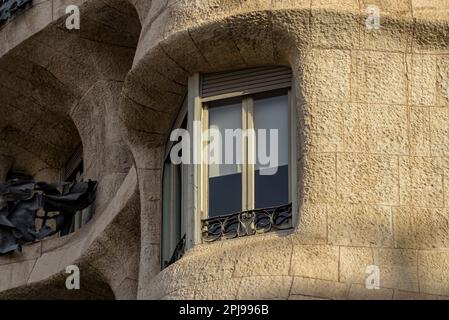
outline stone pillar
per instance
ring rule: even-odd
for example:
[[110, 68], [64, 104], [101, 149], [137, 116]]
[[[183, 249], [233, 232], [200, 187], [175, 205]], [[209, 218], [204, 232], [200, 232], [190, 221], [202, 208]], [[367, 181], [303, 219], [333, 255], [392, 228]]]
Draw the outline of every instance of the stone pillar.
[[0, 155], [0, 182], [4, 182], [6, 180], [8, 172], [9, 172], [13, 163], [13, 159], [9, 157], [2, 155]]

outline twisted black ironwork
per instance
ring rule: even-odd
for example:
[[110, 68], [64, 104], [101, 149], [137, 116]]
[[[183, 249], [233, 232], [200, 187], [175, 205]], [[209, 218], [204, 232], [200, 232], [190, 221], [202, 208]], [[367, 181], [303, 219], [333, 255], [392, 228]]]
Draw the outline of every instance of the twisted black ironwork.
[[251, 235], [258, 233], [264, 233], [276, 230], [283, 230], [292, 228], [292, 204], [286, 205], [252, 210], [214, 217], [202, 220], [202, 239], [206, 242], [211, 242], [223, 239], [228, 239]]
[[23, 10], [32, 5], [32, 0], [0, 0], [0, 25], [4, 23], [10, 19], [16, 12]]
[[165, 267], [167, 267], [172, 264], [181, 259], [185, 252], [186, 239], [186, 235], [184, 235], [179, 242], [175, 248], [175, 249], [171, 258], [170, 261], [166, 262], [164, 266]]
[[[21, 181], [16, 179], [11, 180], [6, 183], [0, 183], [0, 255], [9, 253], [15, 251], [20, 251], [23, 244], [34, 242], [57, 233], [72, 223], [72, 219], [76, 212], [84, 209], [91, 205], [95, 200], [96, 194], [97, 183], [92, 181], [84, 182], [73, 182], [49, 183], [29, 181]], [[54, 220], [53, 227], [48, 225], [50, 220]], [[42, 221], [38, 224], [38, 220]]]

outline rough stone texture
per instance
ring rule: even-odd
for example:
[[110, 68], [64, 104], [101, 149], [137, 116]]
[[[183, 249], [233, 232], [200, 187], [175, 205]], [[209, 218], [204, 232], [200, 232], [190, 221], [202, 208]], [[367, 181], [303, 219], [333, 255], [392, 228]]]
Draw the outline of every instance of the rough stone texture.
[[364, 247], [341, 247], [340, 250], [339, 278], [340, 281], [348, 283], [355, 283], [364, 284], [367, 276], [366, 272], [367, 266], [374, 265], [373, 249], [368, 248]]
[[410, 155], [415, 156], [430, 156], [431, 150], [431, 136], [430, 115], [430, 108], [424, 107], [411, 107], [410, 110]]
[[369, 203], [374, 204], [399, 205], [398, 162], [398, 158], [394, 156], [366, 155], [345, 153], [337, 155], [337, 187], [339, 199], [344, 202], [355, 203]]
[[412, 291], [416, 292], [419, 291], [418, 274], [418, 261], [417, 252], [413, 250], [382, 249], [381, 249], [374, 249], [374, 265], [377, 265], [380, 269], [380, 282], [382, 287], [389, 288], [397, 288], [406, 291]]
[[407, 157], [402, 157], [399, 159], [400, 165], [399, 171], [400, 179], [400, 188], [401, 192], [400, 199], [401, 205], [407, 205], [430, 208], [433, 207], [444, 207], [443, 182], [443, 177], [444, 173], [441, 158], [415, 157], [411, 158]]
[[[293, 248], [292, 259], [290, 272], [292, 275], [327, 280], [331, 280], [338, 281], [338, 276], [339, 248], [331, 246], [311, 245], [295, 245]], [[312, 268], [309, 266], [311, 265], [315, 266]], [[307, 264], [303, 263], [308, 260]]]
[[436, 103], [436, 87], [437, 61], [437, 57], [432, 55], [425, 55], [415, 54], [410, 57], [411, 68], [410, 72], [411, 76], [411, 81], [410, 85], [411, 95], [410, 100], [411, 104], [418, 106], [434, 106]]
[[[449, 296], [448, 220], [449, 160], [449, 55], [449, 6], [445, 0], [203, 0], [37, 0], [32, 8], [0, 27], [0, 180], [4, 179], [11, 168], [39, 179], [59, 179], [64, 164], [78, 145], [83, 144], [86, 176], [100, 181], [95, 219], [74, 235], [46, 240], [25, 248], [23, 254], [0, 258], [0, 298], [32, 298], [209, 299], [443, 299]], [[218, 243], [195, 245], [182, 259], [162, 271], [159, 266], [162, 162], [165, 141], [187, 91], [187, 81], [190, 74], [269, 64], [291, 65], [295, 77], [297, 109], [298, 208], [299, 222], [296, 230], [251, 237]], [[84, 291], [71, 293], [64, 289], [64, 267], [73, 262], [81, 266]], [[64, 27], [65, 5], [81, 4], [82, 30], [68, 32]], [[381, 30], [367, 30], [365, 23], [367, 5], [378, 5], [381, 12]], [[366, 268], [372, 264], [380, 268], [380, 290], [365, 289]]]
[[348, 293], [349, 289], [349, 285], [346, 283], [330, 281], [321, 280], [308, 278], [295, 277], [293, 283], [291, 291], [291, 295], [299, 295], [312, 297], [316, 298], [320, 298], [338, 300], [342, 300], [347, 298]]
[[434, 156], [447, 157], [449, 154], [449, 148], [447, 147], [448, 139], [448, 134], [449, 128], [447, 122], [445, 121], [449, 119], [449, 114], [447, 108], [439, 107], [441, 108], [430, 108], [430, 131], [431, 151], [431, 155]]
[[[305, 79], [305, 86], [315, 98], [324, 101], [343, 101], [349, 99], [351, 93], [350, 89], [351, 83], [351, 52], [343, 50], [320, 49], [311, 49], [305, 61], [307, 70], [306, 76], [311, 77]], [[320, 84], [323, 78], [327, 80], [327, 86], [321, 86]], [[335, 68], [336, 64], [340, 67]]]
[[[369, 103], [401, 104], [405, 104], [407, 100], [407, 91], [406, 62], [405, 55], [401, 53], [370, 51], [356, 51], [352, 57], [353, 61], [352, 88], [354, 89], [352, 93], [354, 100]], [[394, 86], [390, 85], [394, 82]]]
[[382, 206], [358, 205], [337, 205], [328, 207], [328, 242], [335, 245], [360, 246], [368, 246], [389, 247], [393, 245], [393, 238], [392, 217], [390, 207]]
[[449, 257], [448, 252], [442, 251], [422, 251], [418, 253], [418, 265], [420, 285], [420, 292], [448, 296], [449, 294], [449, 283], [448, 279], [449, 271]]
[[430, 208], [408, 207], [401, 207], [393, 209], [395, 240], [397, 248], [415, 248], [420, 249], [443, 248], [447, 248], [449, 239], [447, 234], [449, 211], [445, 208]]
[[349, 103], [325, 103], [321, 102], [316, 105], [311, 112], [311, 122], [312, 126], [311, 131], [314, 150], [322, 152], [355, 152], [377, 154], [408, 154], [408, 111], [407, 107], [403, 106], [357, 104]]
[[13, 163], [13, 159], [7, 156], [0, 155], [0, 181], [5, 181], [12, 165]]
[[348, 299], [367, 300], [391, 300], [393, 297], [393, 290], [391, 289], [379, 288], [381, 289], [368, 289], [361, 285], [356, 284], [352, 284], [349, 292]]
[[[235, 277], [250, 276], [276, 276], [280, 275], [287, 276], [290, 268], [291, 252], [287, 249], [293, 245], [286, 244], [285, 241], [279, 241], [279, 239], [275, 239], [270, 241], [266, 241], [248, 244], [248, 247], [238, 256], [233, 276]], [[259, 253], [265, 250], [271, 254], [267, 255], [262, 255]]]
[[327, 225], [328, 209], [328, 205], [324, 204], [313, 204], [307, 201], [300, 210], [301, 214], [300, 219], [297, 230], [298, 235], [295, 240], [297, 243], [308, 244], [327, 244]]
[[399, 290], [395, 290], [393, 299], [396, 300], [439, 300], [440, 296], [424, 294], [412, 292], [408, 292]]
[[195, 289], [195, 294], [194, 298], [200, 300], [232, 300], [237, 299], [237, 294], [242, 282], [242, 278], [236, 278], [234, 279], [229, 279], [209, 282], [198, 284]]
[[266, 277], [255, 277], [243, 278], [238, 292], [237, 299], [249, 300], [260, 299], [287, 299], [289, 295], [289, 290], [291, 286], [292, 278], [290, 277], [283, 277], [270, 276]]

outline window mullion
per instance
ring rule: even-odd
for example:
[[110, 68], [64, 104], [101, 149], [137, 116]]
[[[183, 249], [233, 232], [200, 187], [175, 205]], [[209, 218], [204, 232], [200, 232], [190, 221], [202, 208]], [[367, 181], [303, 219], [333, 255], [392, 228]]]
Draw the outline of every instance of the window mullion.
[[209, 127], [209, 119], [208, 106], [209, 105], [205, 104], [202, 110], [202, 132], [201, 155], [202, 159], [201, 164], [201, 200], [201, 219], [208, 219], [209, 203], [209, 192], [208, 188], [209, 176], [209, 148], [208, 142], [211, 137], [205, 137], [205, 135], [208, 131]]
[[245, 96], [242, 101], [242, 142], [241, 140], [242, 152], [242, 210], [244, 211], [248, 209], [248, 205], [247, 196], [248, 192], [247, 183], [247, 165], [246, 167], [247, 159], [247, 140], [244, 133], [246, 132], [247, 125], [248, 109], [247, 99]]
[[255, 170], [254, 170], [256, 157], [256, 153], [254, 125], [254, 99], [251, 97], [247, 97], [247, 143], [248, 143], [246, 151], [247, 153], [247, 188], [248, 210], [256, 209], [254, 207], [255, 200], [254, 179]]
[[[243, 196], [243, 210], [250, 210], [254, 209], [254, 138], [254, 118], [253, 120], [254, 112], [253, 100], [250, 96], [243, 99], [243, 112], [242, 127], [243, 135], [242, 133], [243, 144], [242, 142], [243, 152], [242, 177], [244, 195]], [[251, 228], [255, 228], [253, 224]]]
[[198, 162], [201, 156], [200, 148], [201, 144], [201, 129], [196, 127], [195, 123], [201, 123], [202, 119], [202, 104], [200, 96], [200, 75], [197, 73], [189, 78], [188, 86], [189, 88], [188, 93], [187, 128], [195, 140], [190, 149], [192, 153], [192, 165], [187, 166], [187, 178], [186, 185], [188, 186], [187, 195], [187, 201], [185, 214], [186, 238], [186, 248], [191, 248], [196, 243], [201, 243], [201, 200], [202, 196], [201, 185], [201, 166]]

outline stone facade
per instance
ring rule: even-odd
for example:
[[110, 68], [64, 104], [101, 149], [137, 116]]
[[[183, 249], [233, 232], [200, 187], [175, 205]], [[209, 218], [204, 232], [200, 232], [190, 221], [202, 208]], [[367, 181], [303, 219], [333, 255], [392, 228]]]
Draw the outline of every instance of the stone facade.
[[[92, 0], [35, 0], [33, 6], [0, 28], [0, 180], [11, 168], [29, 173], [36, 179], [59, 180], [61, 168], [79, 143], [83, 144], [86, 176], [100, 182], [94, 219], [79, 231], [67, 237], [50, 239], [26, 247], [23, 253], [0, 258], [0, 298], [37, 298], [204, 299], [443, 299], [449, 297], [449, 71], [449, 4], [442, 0]], [[181, 260], [160, 271], [161, 172], [164, 145], [187, 90], [188, 79], [191, 74], [235, 69], [262, 65], [287, 65], [293, 69], [297, 102], [297, 148], [299, 225], [293, 230], [194, 246]], [[82, 290], [70, 292], [64, 288], [65, 266], [76, 263], [81, 267]], [[75, 3], [81, 7], [81, 30], [65, 30], [65, 6]], [[369, 31], [365, 25], [367, 5], [379, 5], [381, 29]], [[366, 267], [374, 264], [380, 268], [380, 290], [365, 289]]]

